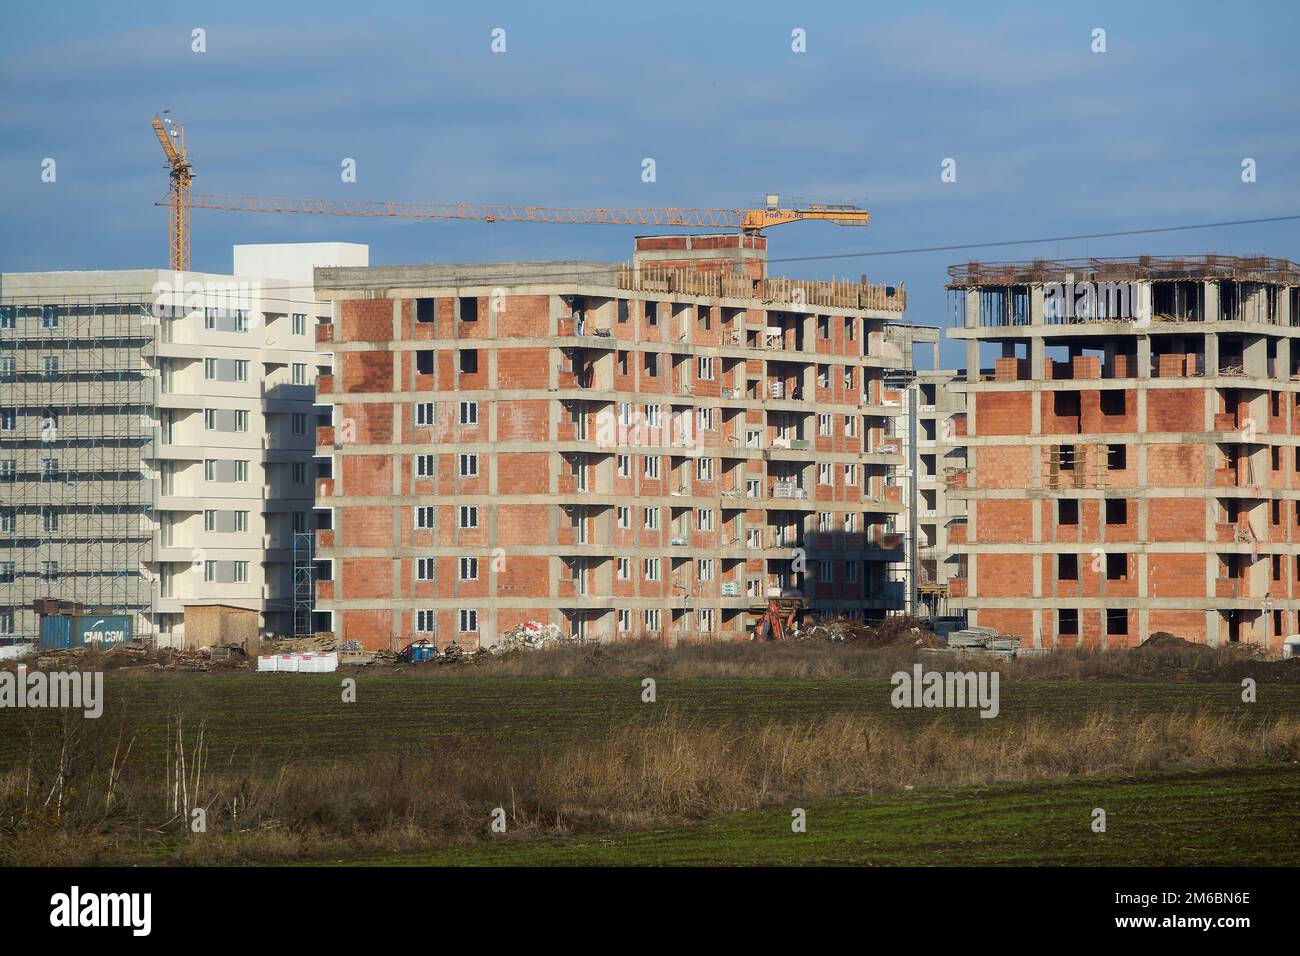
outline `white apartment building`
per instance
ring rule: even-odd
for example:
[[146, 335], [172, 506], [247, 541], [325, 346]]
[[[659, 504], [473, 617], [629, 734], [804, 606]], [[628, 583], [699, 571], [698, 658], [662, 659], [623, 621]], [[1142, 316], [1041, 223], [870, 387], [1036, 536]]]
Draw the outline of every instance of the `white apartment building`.
[[134, 633], [174, 646], [185, 642], [187, 619], [198, 620], [204, 609], [221, 608], [268, 636], [310, 631], [316, 426], [328, 423], [328, 412], [315, 406], [315, 379], [331, 367], [332, 356], [316, 351], [316, 325], [331, 321], [330, 306], [315, 301], [311, 275], [315, 265], [366, 265], [368, 247], [343, 243], [235, 246], [233, 275], [152, 270], [0, 274], [0, 640], [34, 640], [44, 611], [131, 614]]

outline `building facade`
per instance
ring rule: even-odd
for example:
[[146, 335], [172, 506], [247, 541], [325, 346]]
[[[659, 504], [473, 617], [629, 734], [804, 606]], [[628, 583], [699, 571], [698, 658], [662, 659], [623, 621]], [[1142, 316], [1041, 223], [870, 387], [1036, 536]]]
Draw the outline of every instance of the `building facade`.
[[1278, 650], [1285, 635], [1296, 632], [1300, 595], [1300, 344], [1300, 267], [1285, 260], [1206, 256], [967, 265], [950, 268], [951, 336], [967, 343], [965, 448], [969, 467], [950, 473], [949, 487], [969, 504], [964, 538], [951, 545], [963, 558], [966, 572], [948, 583], [973, 620], [1045, 647], [1128, 647], [1159, 631], [1214, 645], [1245, 641]]
[[[189, 610], [220, 606], [266, 635], [311, 631], [310, 590], [295, 623], [295, 574], [310, 576], [315, 470], [315, 382], [330, 357], [317, 353], [315, 326], [330, 315], [313, 298], [309, 279], [139, 270], [6, 274], [0, 277], [0, 637], [10, 643], [36, 639], [42, 613], [94, 612], [131, 615], [134, 635], [181, 645]], [[314, 243], [318, 263], [365, 263], [365, 247]], [[241, 255], [246, 263], [256, 262], [259, 247], [245, 246]], [[305, 547], [295, 554], [295, 532]]]
[[891, 478], [903, 455], [884, 448], [886, 431], [902, 408], [884, 405], [882, 374], [908, 362], [900, 337], [886, 327], [901, 320], [905, 290], [859, 283], [798, 282], [767, 277], [765, 238], [729, 236], [642, 237], [631, 265], [551, 262], [316, 270], [316, 293], [334, 301], [337, 322], [317, 332], [334, 355], [334, 373], [320, 382], [320, 398], [334, 406], [333, 424], [320, 434], [320, 454], [329, 461], [318, 504], [331, 515], [318, 537], [318, 556], [331, 567], [317, 597], [337, 637], [378, 649], [420, 639], [485, 646], [531, 620], [596, 640], [649, 636], [671, 640], [739, 639], [771, 596], [800, 597], [820, 613], [879, 616], [902, 606], [902, 590], [889, 582], [886, 567], [901, 554], [900, 498]]

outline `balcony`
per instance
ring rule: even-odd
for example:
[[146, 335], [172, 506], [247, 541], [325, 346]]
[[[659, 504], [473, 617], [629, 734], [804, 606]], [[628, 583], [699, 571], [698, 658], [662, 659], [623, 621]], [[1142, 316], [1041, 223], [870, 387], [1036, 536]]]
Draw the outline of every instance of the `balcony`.
[[1214, 472], [1215, 484], [1216, 487], [1239, 487], [1238, 472], [1234, 466], [1229, 468], [1216, 468]]
[[968, 596], [968, 582], [966, 578], [961, 578], [955, 577], [949, 579], [948, 584], [949, 592], [949, 596], [954, 598], [961, 597], [963, 598]]
[[798, 500], [806, 500], [808, 496], [807, 490], [799, 487], [794, 482], [786, 481], [778, 481], [773, 484], [772, 495], [773, 499]]
[[317, 395], [325, 395], [334, 392], [334, 378], [333, 374], [320, 374], [317, 376], [316, 389]]
[[317, 324], [315, 327], [315, 341], [318, 343], [330, 343], [334, 342], [334, 328], [332, 324]]
[[337, 447], [335, 439], [335, 430], [333, 426], [317, 426], [317, 432], [316, 445], [318, 448], [327, 447]]
[[1227, 432], [1236, 431], [1239, 427], [1235, 413], [1217, 413], [1214, 417], [1214, 427], [1215, 431]]

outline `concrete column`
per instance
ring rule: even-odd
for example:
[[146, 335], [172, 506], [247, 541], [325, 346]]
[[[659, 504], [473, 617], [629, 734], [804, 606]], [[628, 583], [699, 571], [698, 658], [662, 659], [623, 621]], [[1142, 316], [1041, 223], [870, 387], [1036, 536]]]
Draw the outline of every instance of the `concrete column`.
[[977, 289], [966, 289], [964, 292], [966, 298], [965, 325], [969, 328], [976, 328], [979, 324], [979, 293]]
[[1044, 288], [1040, 285], [1030, 287], [1030, 325], [1040, 325], [1044, 324], [1044, 314], [1045, 292]]
[[1044, 380], [1045, 364], [1045, 341], [1040, 337], [1035, 337], [1030, 340], [1029, 347], [1029, 361], [1030, 367], [1029, 371], [1030, 379], [1035, 382], [1040, 382]]
[[1137, 339], [1136, 377], [1140, 379], [1147, 379], [1151, 377], [1151, 341], [1149, 335], [1139, 335]]

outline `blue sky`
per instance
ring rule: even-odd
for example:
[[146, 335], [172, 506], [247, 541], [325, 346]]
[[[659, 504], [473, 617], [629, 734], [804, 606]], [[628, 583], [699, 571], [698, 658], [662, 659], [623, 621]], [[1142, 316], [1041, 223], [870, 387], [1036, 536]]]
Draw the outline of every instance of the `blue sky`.
[[[884, 4], [868, 3], [604, 3], [470, 4], [315, 2], [5, 4], [0, 44], [0, 271], [161, 267], [166, 261], [165, 169], [148, 120], [165, 107], [185, 123], [200, 192], [276, 196], [587, 205], [745, 206], [767, 193], [858, 202], [873, 213], [867, 230], [800, 222], [769, 231], [773, 273], [805, 278], [856, 277], [907, 284], [913, 322], [943, 324], [945, 267], [964, 260], [1215, 252], [1300, 258], [1300, 223], [1290, 222], [1133, 237], [1010, 245], [989, 249], [818, 260], [813, 257], [1300, 214], [1300, 62], [1294, 52], [1300, 9], [1295, 3]], [[193, 267], [228, 272], [235, 242], [344, 240], [369, 243], [374, 263], [629, 257], [634, 227], [379, 221], [195, 211]], [[191, 53], [191, 30], [206, 30], [207, 53]], [[339, 179], [344, 157], [357, 161], [357, 183]], [[506, 30], [506, 53], [491, 53], [491, 30]], [[806, 30], [807, 53], [791, 51], [791, 30]], [[40, 181], [44, 158], [57, 161], [57, 182]], [[941, 182], [941, 162], [956, 159], [957, 182]], [[1257, 182], [1240, 180], [1245, 157], [1257, 161]], [[1107, 52], [1092, 53], [1092, 30], [1105, 29]], [[656, 182], [640, 178], [645, 156], [656, 160]]]

